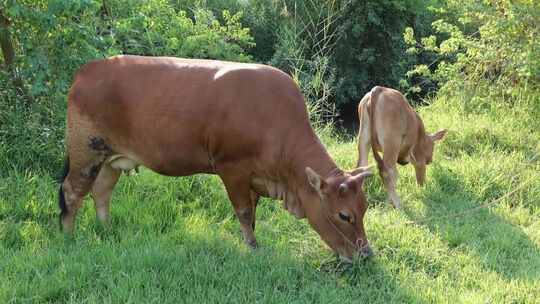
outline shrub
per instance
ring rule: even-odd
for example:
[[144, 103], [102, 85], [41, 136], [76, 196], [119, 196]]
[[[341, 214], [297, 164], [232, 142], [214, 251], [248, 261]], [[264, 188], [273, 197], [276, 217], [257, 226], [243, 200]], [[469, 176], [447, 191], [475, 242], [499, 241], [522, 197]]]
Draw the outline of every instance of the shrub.
[[246, 51], [253, 46], [253, 40], [248, 29], [241, 25], [242, 12], [232, 14], [227, 11], [221, 12], [221, 23], [210, 10], [196, 9], [191, 19], [185, 11], [177, 10], [167, 1], [105, 1], [19, 0], [0, 0], [7, 16], [13, 22], [10, 28], [17, 56], [16, 65], [33, 101], [28, 107], [21, 102], [22, 96], [10, 84], [9, 75], [0, 71], [0, 168], [13, 167], [20, 169], [37, 168], [56, 171], [60, 165], [63, 146], [66, 95], [74, 73], [80, 66], [88, 61], [122, 53], [221, 59], [239, 61], [251, 61], [251, 57]]
[[474, 2], [458, 0], [450, 0], [441, 11], [443, 18], [431, 23], [438, 36], [429, 36], [416, 40], [412, 29], [407, 29], [404, 36], [410, 46], [408, 53], [431, 53], [437, 57], [432, 66], [418, 65], [408, 75], [422, 77], [427, 80], [436, 82], [440, 87], [440, 94], [466, 101], [464, 105], [469, 110], [513, 105], [523, 102], [532, 106], [532, 110], [540, 113], [540, 106], [534, 106], [534, 96], [538, 96], [540, 80], [540, 50], [538, 43], [540, 36], [540, 3], [536, 1], [494, 1]]
[[193, 19], [189, 18], [186, 11], [176, 11], [166, 0], [161, 1], [154, 1], [142, 2], [136, 10], [136, 14], [129, 14], [125, 16], [114, 17], [113, 24], [115, 39], [123, 53], [161, 56], [165, 55], [192, 58], [220, 59], [235, 61], [250, 61], [251, 57], [244, 52], [254, 45], [253, 40], [249, 33], [249, 29], [242, 27], [240, 23], [242, 12], [232, 14], [227, 10], [222, 11], [222, 25], [210, 10], [196, 9], [193, 14]]
[[340, 106], [350, 102], [358, 103], [363, 95], [376, 85], [383, 85], [400, 89], [404, 89], [410, 85], [416, 83], [417, 79], [405, 79], [406, 72], [416, 64], [430, 59], [423, 56], [417, 56], [405, 53], [407, 46], [403, 40], [402, 34], [407, 26], [413, 28], [420, 34], [428, 34], [432, 32], [428, 25], [435, 18], [435, 14], [426, 8], [438, 5], [438, 0], [403, 0], [399, 1], [391, 0], [351, 0], [340, 21], [339, 30], [341, 40], [337, 45], [332, 58], [333, 64], [336, 68], [339, 76], [336, 80], [336, 103]]

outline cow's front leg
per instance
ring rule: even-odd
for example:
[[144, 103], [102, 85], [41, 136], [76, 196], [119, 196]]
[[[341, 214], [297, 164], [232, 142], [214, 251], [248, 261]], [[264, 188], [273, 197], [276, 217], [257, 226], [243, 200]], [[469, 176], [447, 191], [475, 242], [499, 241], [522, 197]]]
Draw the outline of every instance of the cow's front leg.
[[245, 242], [250, 248], [255, 249], [257, 246], [257, 242], [254, 234], [255, 222], [256, 205], [248, 206], [238, 206], [233, 203], [235, 210], [237, 216], [239, 220], [241, 229]]
[[240, 227], [244, 238], [244, 241], [250, 248], [255, 249], [257, 246], [257, 242], [254, 233], [255, 228], [256, 208], [258, 199], [258, 195], [256, 195], [251, 191], [247, 196], [244, 194], [232, 197], [229, 193], [236, 214], [238, 218], [240, 223]]
[[254, 233], [256, 208], [259, 196], [251, 190], [249, 180], [239, 179], [233, 177], [235, 176], [222, 176], [222, 180], [224, 181], [228, 194], [240, 223], [240, 227], [244, 238], [244, 242], [251, 248], [257, 248], [257, 242]]

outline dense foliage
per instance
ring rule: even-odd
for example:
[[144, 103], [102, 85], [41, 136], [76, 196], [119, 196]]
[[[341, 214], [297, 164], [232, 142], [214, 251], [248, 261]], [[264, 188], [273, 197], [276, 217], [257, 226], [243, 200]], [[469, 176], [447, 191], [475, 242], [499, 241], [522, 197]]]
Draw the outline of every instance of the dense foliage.
[[[65, 98], [74, 73], [83, 64], [89, 61], [118, 54], [163, 55], [183, 57], [210, 58], [237, 61], [250, 61], [251, 57], [246, 51], [254, 45], [248, 29], [240, 25], [241, 12], [233, 14], [224, 9], [218, 17], [212, 12], [203, 8], [191, 10], [192, 18], [186, 11], [178, 10], [169, 2], [161, 1], [10, 1], [3, 3], [4, 12], [11, 21], [10, 28], [17, 55], [15, 63], [17, 75], [24, 80], [24, 93], [13, 86], [9, 73], [0, 72], [0, 136], [2, 161], [9, 161], [8, 165], [22, 168], [38, 164], [51, 169], [58, 166], [61, 157], [64, 122]], [[33, 101], [29, 104], [21, 102], [25, 97]]]
[[[499, 100], [512, 105], [517, 101], [530, 98], [538, 98], [537, 94], [540, 88], [540, 9], [540, 2], [531, 0], [509, 1], [493, 1], [475, 2], [452, 0], [447, 2], [446, 7], [440, 9], [440, 13], [444, 17], [432, 23], [436, 34], [416, 40], [413, 28], [407, 28], [404, 35], [406, 41], [410, 46], [407, 52], [412, 54], [431, 53], [437, 58], [429, 65], [421, 64], [407, 74], [423, 77], [425, 82], [434, 82], [440, 85], [439, 95], [458, 96], [470, 101], [467, 106], [476, 108], [483, 107], [500, 106]], [[540, 104], [532, 108], [537, 112]], [[422, 87], [417, 87], [413, 90], [418, 90]]]
[[9, 21], [9, 25], [0, 27], [0, 33], [9, 32], [15, 55], [13, 63], [0, 70], [0, 140], [5, 144], [0, 147], [0, 154], [13, 165], [23, 168], [33, 164], [58, 167], [63, 135], [65, 97], [75, 70], [88, 61], [117, 54], [161, 55], [261, 62], [276, 66], [291, 74], [300, 86], [308, 102], [315, 122], [336, 117], [336, 112], [351, 112], [360, 98], [376, 84], [402, 89], [415, 104], [420, 99], [437, 93], [470, 101], [462, 104], [470, 110], [519, 102], [532, 105], [537, 114], [540, 52], [538, 45], [540, 11], [538, 2], [530, 0], [511, 1], [409, 0], [362, 1], [358, 0], [175, 0], [142, 1], [98, 0], [71, 1], [55, 0], [0, 0], [0, 17]]
[[[540, 1], [534, 0], [33, 0], [0, 0], [0, 257], [0, 303], [200, 303], [447, 303], [449, 298], [458, 303], [537, 303], [540, 298], [540, 131]], [[91, 60], [121, 53], [194, 57], [268, 63], [284, 69], [295, 79], [306, 97], [319, 136], [340, 168], [351, 169], [357, 161], [356, 142], [349, 134], [344, 136], [320, 121], [336, 118], [336, 110], [351, 112], [358, 101], [374, 84], [401, 88], [416, 107], [429, 132], [446, 127], [450, 132], [437, 150], [424, 187], [417, 187], [412, 167], [399, 167], [398, 191], [404, 200], [404, 208], [397, 211], [384, 202], [386, 195], [380, 177], [369, 178], [363, 188], [369, 203], [364, 225], [376, 256], [347, 267], [337, 261], [306, 221], [298, 221], [270, 199], [263, 199], [257, 208], [257, 237], [261, 248], [251, 252], [243, 245], [239, 225], [223, 187], [217, 176], [163, 177], [143, 168], [137, 176], [121, 177], [112, 198], [112, 224], [109, 230], [97, 224], [94, 206], [88, 199], [78, 215], [76, 236], [70, 238], [58, 233], [58, 187], [55, 178], [63, 157], [66, 95], [76, 69]]]

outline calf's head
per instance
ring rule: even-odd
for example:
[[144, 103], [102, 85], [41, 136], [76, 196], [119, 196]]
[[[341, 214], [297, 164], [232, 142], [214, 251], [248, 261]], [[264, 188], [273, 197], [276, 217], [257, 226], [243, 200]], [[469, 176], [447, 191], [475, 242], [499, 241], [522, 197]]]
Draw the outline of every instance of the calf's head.
[[370, 170], [363, 168], [358, 168], [354, 172], [341, 174], [325, 179], [307, 166], [306, 173], [312, 194], [309, 208], [306, 208], [306, 214], [311, 225], [319, 234], [324, 241], [344, 260], [349, 261], [356, 255], [364, 257], [371, 256], [372, 252], [364, 228], [363, 219], [367, 209], [367, 203], [362, 188], [363, 182], [365, 178], [372, 175]]
[[414, 152], [414, 156], [412, 162], [415, 168], [416, 177], [418, 185], [422, 186], [425, 182], [426, 170], [426, 165], [429, 165], [432, 161], [435, 144], [438, 141], [442, 140], [447, 133], [447, 129], [442, 129], [433, 134], [426, 134], [420, 141]]

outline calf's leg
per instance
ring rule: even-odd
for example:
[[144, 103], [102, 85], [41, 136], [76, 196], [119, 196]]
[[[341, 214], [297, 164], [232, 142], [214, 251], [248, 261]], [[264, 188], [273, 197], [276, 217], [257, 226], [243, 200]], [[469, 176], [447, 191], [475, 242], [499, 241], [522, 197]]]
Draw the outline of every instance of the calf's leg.
[[397, 183], [398, 176], [398, 172], [396, 168], [395, 164], [392, 166], [386, 166], [386, 172], [383, 173], [383, 178], [385, 186], [388, 192], [389, 197], [392, 203], [395, 208], [400, 208], [401, 206], [401, 202], [395, 188]]
[[359, 155], [357, 165], [357, 167], [368, 167], [368, 160], [369, 150], [371, 146], [370, 133], [370, 125], [369, 116], [367, 112], [365, 105], [361, 105], [358, 112], [359, 114], [359, 123], [358, 146], [358, 151]]
[[357, 167], [367, 167], [368, 165], [368, 160], [369, 150], [371, 145], [370, 140], [369, 131], [366, 126], [362, 127], [361, 125], [359, 132], [358, 141], [358, 150], [359, 156], [357, 164]]
[[398, 172], [396, 166], [397, 161], [398, 157], [400, 144], [397, 142], [393, 142], [389, 141], [384, 143], [383, 165], [380, 171], [382, 178], [390, 199], [392, 203], [395, 208], [400, 208], [401, 202], [395, 188], [397, 183], [398, 176]]

